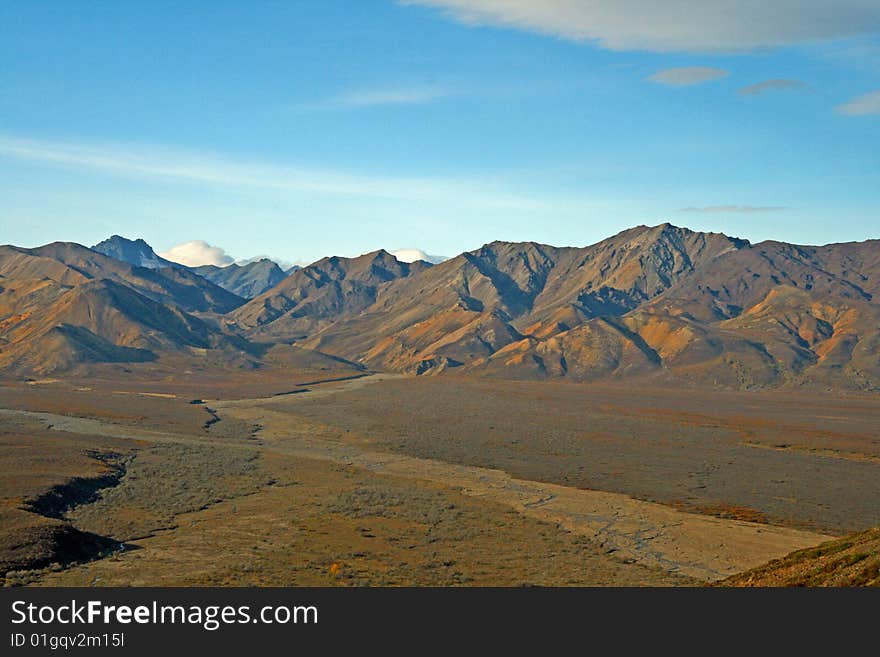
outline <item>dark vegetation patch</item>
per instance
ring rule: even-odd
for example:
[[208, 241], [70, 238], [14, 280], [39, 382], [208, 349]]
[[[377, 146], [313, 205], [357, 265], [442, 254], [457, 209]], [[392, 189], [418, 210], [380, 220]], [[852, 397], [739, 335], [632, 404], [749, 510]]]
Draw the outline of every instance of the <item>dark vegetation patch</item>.
[[101, 491], [118, 485], [126, 470], [124, 455], [112, 452], [101, 452], [89, 449], [88, 455], [106, 466], [106, 472], [92, 477], [75, 477], [61, 484], [53, 486], [45, 492], [25, 502], [24, 509], [50, 518], [63, 519], [68, 511], [78, 506], [92, 503], [100, 497]]
[[[360, 437], [386, 450], [458, 464], [501, 469], [518, 478], [617, 493], [727, 518], [775, 524], [839, 534], [880, 525], [880, 453], [876, 425], [880, 399], [813, 397], [802, 394], [682, 391], [580, 384], [491, 382], [439, 377], [386, 381], [301, 402], [292, 399], [288, 411]], [[784, 443], [796, 447], [785, 451], [754, 448]]]
[[292, 395], [309, 392], [311, 390], [308, 388], [297, 389], [288, 391], [278, 392], [272, 396], [285, 396]]
[[[7, 573], [3, 582], [9, 585], [28, 583], [43, 573], [114, 554], [124, 548], [124, 541], [175, 525], [176, 515], [209, 507], [219, 501], [252, 493], [273, 480], [260, 467], [257, 451], [207, 440], [202, 444], [148, 444], [144, 442], [47, 430], [39, 423], [9, 416], [0, 418], [0, 574]], [[209, 433], [213, 435], [226, 422], [218, 422]]]
[[67, 516], [79, 527], [109, 536], [121, 541], [147, 536], [158, 530], [173, 527], [177, 515], [206, 508], [221, 501], [253, 493], [261, 487], [272, 483], [272, 479], [260, 468], [257, 450], [215, 445], [158, 444], [140, 450], [128, 464], [126, 475], [118, 486], [104, 490], [96, 501], [76, 509]]
[[40, 574], [40, 570], [57, 571], [75, 564], [91, 561], [117, 552], [123, 547], [120, 542], [91, 532], [84, 532], [68, 523], [51, 519], [45, 519], [26, 512], [18, 512], [23, 516], [33, 516], [29, 518], [14, 518], [10, 512], [15, 510], [0, 511], [0, 518], [6, 530], [0, 533], [0, 583], [9, 586], [27, 584]]
[[203, 429], [208, 430], [215, 424], [221, 421], [221, 419], [214, 409], [209, 407], [205, 406], [205, 411], [209, 414], [209, 418], [205, 421], [203, 425]]
[[355, 518], [379, 517], [392, 518], [400, 518], [429, 525], [434, 525], [444, 521], [453, 522], [460, 518], [462, 511], [449, 501], [448, 497], [437, 491], [387, 486], [382, 487], [372, 486], [356, 488], [340, 494], [330, 503], [329, 510]]

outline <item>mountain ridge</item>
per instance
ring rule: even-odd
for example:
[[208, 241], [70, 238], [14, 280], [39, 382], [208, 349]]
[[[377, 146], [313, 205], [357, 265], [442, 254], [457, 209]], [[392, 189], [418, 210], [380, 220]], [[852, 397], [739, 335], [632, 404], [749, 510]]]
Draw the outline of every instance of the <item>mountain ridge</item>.
[[152, 269], [159, 269], [167, 267], [183, 267], [177, 263], [170, 261], [158, 255], [147, 242], [140, 238], [133, 240], [114, 234], [109, 238], [91, 247], [91, 249], [105, 255], [130, 264]]
[[[364, 368], [426, 375], [453, 372], [474, 376], [531, 379], [565, 378], [580, 381], [645, 377], [693, 384], [751, 389], [797, 385], [880, 391], [880, 240], [812, 246], [770, 241], [755, 243], [718, 233], [705, 233], [667, 224], [634, 227], [586, 247], [560, 247], [532, 242], [492, 242], [439, 263], [402, 262], [383, 249], [353, 258], [327, 257], [283, 277], [252, 299], [216, 298], [218, 287], [188, 268], [151, 270], [93, 259], [82, 246], [53, 244], [31, 250], [0, 246], [0, 289], [11, 279], [17, 283], [0, 293], [0, 340], [19, 323], [20, 310], [55, 304], [70, 290], [102, 276], [166, 306], [203, 316], [212, 333], [208, 348], [244, 347], [258, 364], [258, 353], [277, 345], [293, 345], [303, 353], [324, 354]], [[128, 342], [103, 335], [114, 347], [162, 352], [164, 343], [144, 339]], [[117, 357], [108, 346], [95, 343], [88, 348]], [[68, 325], [93, 331], [85, 322]]]
[[261, 258], [244, 264], [233, 263], [225, 266], [205, 265], [190, 268], [192, 271], [236, 295], [246, 299], [251, 299], [272, 288], [289, 275], [275, 262], [267, 258]]

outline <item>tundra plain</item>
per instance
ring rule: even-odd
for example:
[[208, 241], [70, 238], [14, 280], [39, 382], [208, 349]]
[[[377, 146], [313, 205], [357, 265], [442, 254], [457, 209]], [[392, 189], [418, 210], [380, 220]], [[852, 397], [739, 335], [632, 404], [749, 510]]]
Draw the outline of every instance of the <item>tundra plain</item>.
[[0, 390], [0, 433], [3, 465], [0, 552], [5, 585], [588, 585], [669, 586], [721, 582], [774, 560], [880, 524], [880, 439], [875, 432], [880, 400], [871, 395], [791, 391], [745, 392], [629, 385], [510, 381], [337, 371], [301, 371], [217, 376], [62, 379], [6, 382]]

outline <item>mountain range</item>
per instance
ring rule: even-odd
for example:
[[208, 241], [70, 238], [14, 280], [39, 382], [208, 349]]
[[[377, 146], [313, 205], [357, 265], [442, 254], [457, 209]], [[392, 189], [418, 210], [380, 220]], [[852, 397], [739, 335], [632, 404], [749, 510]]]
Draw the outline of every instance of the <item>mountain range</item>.
[[439, 263], [403, 262], [382, 250], [353, 258], [329, 257], [287, 274], [267, 259], [242, 266], [188, 268], [161, 260], [142, 240], [132, 241], [115, 236], [91, 249], [61, 242], [34, 249], [0, 246], [0, 371], [13, 375], [67, 371], [97, 363], [160, 360], [167, 354], [215, 353], [231, 363], [267, 366], [266, 354], [288, 349], [303, 357], [349, 363], [353, 367], [427, 375], [445, 373], [521, 379], [615, 380], [637, 378], [745, 389], [800, 385], [880, 391], [880, 240], [809, 247], [771, 241], [754, 244], [718, 233], [703, 233], [664, 224], [633, 228], [588, 247], [557, 247], [534, 243], [494, 242]]
[[292, 270], [284, 271], [278, 264], [267, 258], [260, 258], [244, 264], [233, 263], [226, 266], [206, 265], [195, 267], [188, 267], [168, 260], [157, 255], [149, 244], [142, 239], [131, 240], [118, 235], [114, 235], [90, 248], [95, 251], [130, 264], [151, 269], [160, 269], [168, 267], [190, 270], [232, 293], [243, 298], [252, 298], [266, 291], [278, 283]]

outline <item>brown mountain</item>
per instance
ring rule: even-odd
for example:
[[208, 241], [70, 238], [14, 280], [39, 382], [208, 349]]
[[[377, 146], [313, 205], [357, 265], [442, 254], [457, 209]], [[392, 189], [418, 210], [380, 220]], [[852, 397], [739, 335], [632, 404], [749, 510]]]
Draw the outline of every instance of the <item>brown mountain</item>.
[[0, 246], [0, 275], [15, 279], [37, 279], [48, 278], [62, 285], [75, 285], [91, 280], [107, 279], [125, 285], [156, 301], [168, 303], [189, 312], [216, 313], [226, 313], [241, 305], [244, 300], [192, 272], [182, 268], [172, 268], [152, 269], [136, 266], [102, 254], [75, 243], [56, 242], [38, 248], [28, 249], [11, 246]]
[[383, 289], [372, 306], [361, 315], [339, 322], [314, 337], [307, 343], [332, 352], [345, 352], [364, 360], [369, 366], [424, 370], [432, 364], [476, 366], [509, 345], [520, 343], [521, 350], [581, 325], [594, 318], [618, 317], [650, 300], [719, 255], [744, 247], [747, 243], [718, 234], [701, 234], [667, 225], [635, 228], [586, 248], [560, 248], [532, 243], [492, 243], [432, 267], [429, 271]]
[[[188, 271], [133, 267], [75, 245], [54, 244], [38, 249], [0, 248], [0, 367], [61, 369], [81, 360], [139, 360], [172, 350], [225, 349], [248, 353], [251, 359], [295, 345], [296, 356], [333, 357], [374, 369], [430, 374], [447, 371], [503, 378], [595, 380], [638, 376], [738, 388], [808, 385], [880, 391], [880, 240], [817, 247], [768, 242], [756, 244], [714, 233], [701, 233], [665, 224], [632, 228], [592, 246], [560, 248], [533, 243], [494, 242], [437, 265], [402, 263], [383, 250], [355, 258], [325, 258], [286, 277], [271, 289], [246, 303]], [[15, 351], [39, 338], [42, 357]]]
[[[194, 354], [201, 350], [220, 348], [237, 353], [251, 348], [244, 340], [221, 333], [207, 317], [213, 311], [225, 311], [241, 303], [237, 298], [189, 272], [173, 270], [153, 270], [132, 266], [75, 244], [56, 243], [35, 249], [0, 247], [0, 370], [17, 373], [44, 373], [67, 370], [78, 365], [99, 362], [141, 362], [155, 360], [158, 353], [172, 351]], [[205, 311], [207, 318], [200, 318], [187, 311]]]
[[379, 288], [391, 281], [406, 277], [430, 267], [427, 263], [419, 262], [410, 264], [401, 262], [385, 251], [380, 250], [354, 258], [328, 257], [293, 272], [274, 287], [253, 299], [230, 315], [240, 326], [250, 329], [250, 336], [264, 340], [301, 338], [346, 316], [360, 312], [375, 302]]
[[149, 269], [128, 264], [73, 243], [54, 243], [34, 249], [0, 246], [0, 370], [17, 373], [45, 373], [67, 370], [80, 365], [99, 362], [143, 362], [157, 359], [159, 353], [171, 351], [194, 355], [204, 350], [222, 348], [234, 354], [253, 349], [246, 341], [222, 333], [210, 318], [240, 305], [244, 301], [189, 271], [169, 268]]
[[754, 245], [719, 234], [704, 234], [665, 224], [654, 227], [638, 227], [586, 248], [558, 248], [535, 244], [494, 243], [379, 289], [375, 303], [360, 313], [347, 315], [305, 340], [304, 345], [365, 363], [368, 367], [426, 373], [454, 368], [475, 375], [521, 378], [567, 377], [578, 381], [641, 375], [744, 388], [806, 383], [862, 389], [880, 388], [880, 308], [877, 303], [880, 242], [807, 247], [769, 242]]
[[257, 367], [262, 361], [277, 366], [356, 370], [357, 365], [304, 349], [253, 343], [227, 329], [224, 315], [245, 301], [184, 267], [146, 268], [130, 264], [72, 243], [55, 243], [34, 249], [0, 246], [0, 373], [22, 375], [55, 373], [98, 363], [130, 363], [155, 361], [166, 355], [182, 356], [199, 365], [212, 353], [211, 361], [234, 367]]
[[206, 265], [190, 268], [197, 274], [242, 298], [251, 299], [263, 293], [276, 285], [288, 275], [274, 262], [266, 258], [262, 258], [243, 265], [235, 263], [225, 266]]

